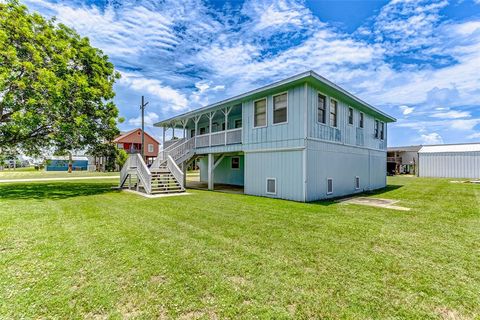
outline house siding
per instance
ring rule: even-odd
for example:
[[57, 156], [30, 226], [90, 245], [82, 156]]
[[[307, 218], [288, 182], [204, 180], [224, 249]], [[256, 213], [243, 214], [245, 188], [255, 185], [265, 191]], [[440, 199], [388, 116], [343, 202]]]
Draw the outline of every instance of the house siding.
[[[245, 193], [251, 195], [263, 196], [298, 201], [304, 201], [303, 174], [303, 151], [299, 150], [293, 150], [291, 151], [252, 152], [245, 153]], [[268, 194], [266, 191], [266, 178], [275, 178], [277, 185], [276, 194]]]
[[[244, 176], [245, 162], [243, 154], [238, 156], [226, 156], [218, 165], [214, 170], [214, 183], [228, 184], [233, 185], [244, 186]], [[200, 170], [200, 181], [207, 183], [208, 181], [208, 157], [201, 157], [198, 163]], [[233, 157], [239, 157], [240, 163], [239, 169], [231, 169], [231, 162]]]
[[480, 152], [444, 152], [440, 153], [419, 153], [419, 159], [418, 170], [420, 177], [460, 178], [474, 178], [472, 179], [480, 178]]

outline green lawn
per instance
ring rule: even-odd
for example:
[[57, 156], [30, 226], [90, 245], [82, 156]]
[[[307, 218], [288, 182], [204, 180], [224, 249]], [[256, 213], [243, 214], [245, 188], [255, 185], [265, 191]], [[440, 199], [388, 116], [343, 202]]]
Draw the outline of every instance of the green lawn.
[[32, 168], [19, 168], [14, 170], [12, 169], [0, 170], [0, 180], [19, 179], [56, 178], [84, 177], [101, 176], [110, 176], [114, 175], [118, 176], [120, 174], [117, 172], [98, 172], [78, 171], [74, 171], [70, 173], [62, 171], [49, 171], [41, 170], [37, 171]]
[[0, 318], [185, 318], [250, 318], [421, 319], [467, 319], [480, 317], [480, 185], [451, 183], [447, 180], [439, 180], [389, 177], [389, 187], [379, 197], [402, 200], [398, 205], [413, 208], [409, 212], [327, 202], [306, 204], [240, 195], [195, 191], [190, 196], [150, 199], [110, 189], [118, 181], [100, 180], [0, 185]]

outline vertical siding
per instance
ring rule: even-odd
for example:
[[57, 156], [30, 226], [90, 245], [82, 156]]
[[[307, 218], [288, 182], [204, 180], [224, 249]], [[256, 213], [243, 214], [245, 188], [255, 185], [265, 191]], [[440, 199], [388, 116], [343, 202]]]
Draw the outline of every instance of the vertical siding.
[[[242, 155], [237, 157], [241, 158], [240, 159], [240, 169], [231, 169], [231, 156], [226, 156], [219, 164], [214, 171], [214, 183], [218, 183], [244, 186], [244, 156]], [[200, 182], [208, 182], [208, 157], [201, 157], [198, 163], [200, 170]]]
[[[330, 102], [331, 96], [326, 92], [308, 85], [308, 137], [328, 141], [340, 143], [347, 145], [359, 146], [363, 146], [367, 148], [382, 150], [386, 150], [387, 124], [385, 124], [385, 139], [381, 140], [374, 137], [374, 132], [375, 118], [367, 113], [364, 113], [364, 128], [358, 128], [359, 120], [361, 111], [354, 108], [354, 118], [353, 125], [348, 124], [348, 108], [351, 107], [340, 99], [334, 99], [338, 101], [337, 124], [336, 128], [329, 126], [330, 108]], [[326, 105], [327, 119], [326, 124], [318, 123], [317, 114], [318, 101], [317, 96], [319, 92], [327, 97], [327, 107]]]
[[273, 95], [264, 96], [267, 98], [267, 126], [260, 128], [254, 128], [254, 103], [257, 99], [244, 102], [242, 106], [243, 126], [243, 141], [245, 150], [251, 150], [271, 148], [280, 148], [300, 146], [303, 145], [304, 131], [304, 122], [305, 93], [303, 85], [298, 85], [287, 90], [288, 96], [288, 103], [287, 118], [288, 122], [283, 124], [273, 124]]
[[458, 152], [456, 153], [419, 153], [419, 176], [424, 177], [462, 178], [480, 178], [480, 152]]
[[[271, 197], [299, 201], [304, 201], [303, 184], [303, 150], [297, 151], [256, 152], [250, 152], [245, 154], [245, 194]], [[276, 195], [266, 194], [266, 178], [275, 178], [277, 182], [277, 191]]]
[[[337, 197], [368, 190], [378, 189], [386, 186], [386, 153], [382, 151], [378, 151], [349, 146], [317, 141], [308, 141], [307, 148], [307, 201], [313, 201], [333, 197]], [[333, 192], [331, 195], [327, 195], [327, 178], [333, 178]], [[355, 190], [355, 178], [357, 175], [360, 179], [360, 190]]]

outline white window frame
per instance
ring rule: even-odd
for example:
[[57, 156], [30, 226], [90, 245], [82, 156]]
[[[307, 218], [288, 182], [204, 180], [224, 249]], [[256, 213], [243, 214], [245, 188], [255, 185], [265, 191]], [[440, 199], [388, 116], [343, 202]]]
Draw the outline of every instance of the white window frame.
[[379, 139], [380, 135], [380, 121], [376, 119], [374, 121], [374, 135], [375, 139]]
[[[329, 109], [329, 101], [330, 97], [327, 95], [319, 91], [317, 91], [316, 102], [316, 121], [318, 124], [325, 125], [329, 126], [329, 114], [330, 116]], [[323, 95], [321, 96], [325, 97], [325, 122], [320, 122], [318, 119], [318, 95]]]
[[[353, 108], [349, 106], [347, 112], [347, 124], [351, 126], [354, 126], [355, 120], [354, 122], [355, 118], [354, 115], [355, 113]], [[350, 121], [350, 112], [351, 110], [352, 118], [352, 123], [348, 122]]]
[[151, 153], [154, 152], [154, 145], [152, 144], [148, 144], [147, 147], [147, 152]]
[[[329, 112], [328, 125], [331, 127], [338, 128], [338, 123], [339, 118], [338, 120], [339, 113], [339, 101], [331, 97], [330, 96], [329, 103]], [[332, 107], [332, 103], [331, 105], [332, 100], [336, 102], [335, 119], [335, 124], [333, 127], [331, 124], [331, 119], [332, 115], [331, 111]]]
[[358, 128], [359, 128], [363, 129], [365, 125], [365, 114], [363, 112], [359, 112], [360, 116], [359, 114], [358, 124]]
[[[259, 128], [263, 128], [267, 127], [268, 123], [268, 101], [267, 97], [265, 97], [253, 101], [253, 128], [255, 129]], [[264, 100], [266, 101], [265, 112], [265, 125], [259, 126], [255, 126], [255, 103], [262, 100]]]
[[[326, 194], [329, 195], [333, 194], [334, 187], [333, 184], [333, 178], [327, 178], [327, 188], [326, 192], [327, 190]], [[329, 181], [332, 181], [331, 186], [332, 184], [332, 189], [330, 192], [328, 189]]]
[[[272, 125], [279, 125], [288, 124], [288, 112], [289, 108], [288, 99], [288, 91], [286, 91], [284, 92], [278, 93], [274, 95], [272, 95]], [[274, 123], [275, 117], [275, 105], [274, 98], [277, 96], [284, 95], [282, 94], [286, 94], [287, 98], [286, 103], [287, 103], [286, 108], [286, 121], [277, 123]], [[268, 107], [268, 103], [267, 101], [267, 105]]]
[[385, 123], [381, 121], [379, 121], [379, 139], [383, 141], [384, 139], [385, 141]]
[[[276, 195], [277, 193], [277, 179], [272, 177], [267, 177], [266, 180], [266, 194]], [[275, 193], [274, 191], [273, 193], [268, 191], [268, 181], [270, 180], [274, 180], [275, 189]]]
[[[359, 190], [360, 188], [360, 178], [359, 176], [355, 176], [355, 190]], [[358, 185], [357, 183], [358, 180]]]
[[[240, 170], [240, 157], [236, 156], [232, 157], [231, 158], [231, 164], [230, 162], [231, 166], [230, 165], [231, 169], [232, 170]], [[233, 168], [233, 159], [236, 158], [238, 159], [238, 168]]]

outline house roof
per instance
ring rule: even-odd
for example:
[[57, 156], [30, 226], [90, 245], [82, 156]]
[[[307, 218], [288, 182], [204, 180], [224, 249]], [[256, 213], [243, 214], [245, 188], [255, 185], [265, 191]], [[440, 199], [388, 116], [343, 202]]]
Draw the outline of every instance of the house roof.
[[415, 145], [413, 146], [405, 146], [393, 147], [389, 147], [388, 146], [387, 151], [408, 152], [415, 152], [419, 151], [422, 147], [422, 145]]
[[[113, 142], [117, 143], [119, 142], [130, 135], [137, 132], [137, 131], [141, 131], [140, 127], [126, 132], [121, 132], [121, 135], [114, 139]], [[158, 144], [160, 144], [157, 139], [156, 139], [149, 134], [145, 131], [145, 135], [146, 135], [152, 139]]]
[[[55, 160], [68, 161], [69, 159], [69, 157], [67, 156], [52, 156], [47, 158], [50, 160]], [[84, 156], [72, 156], [72, 160], [75, 161], [88, 161], [88, 157]]]
[[480, 152], [480, 143], [469, 143], [465, 144], [451, 144], [437, 145], [423, 146], [419, 151], [419, 153], [441, 153], [464, 152]]
[[[288, 78], [259, 88], [206, 106], [202, 107], [156, 123], [155, 126], [171, 126], [173, 122], [198, 115], [225, 105], [232, 105], [237, 104], [261, 94], [265, 94], [269, 91], [278, 89], [295, 84], [305, 82], [305, 81], [323, 87], [327, 87], [333, 90], [338, 95], [342, 96], [344, 100], [350, 104], [354, 105], [358, 108], [375, 115], [379, 119], [386, 122], [395, 122], [396, 119], [362, 100], [349, 92], [313, 71], [308, 71]], [[173, 125], [177, 128], [177, 123]]]

